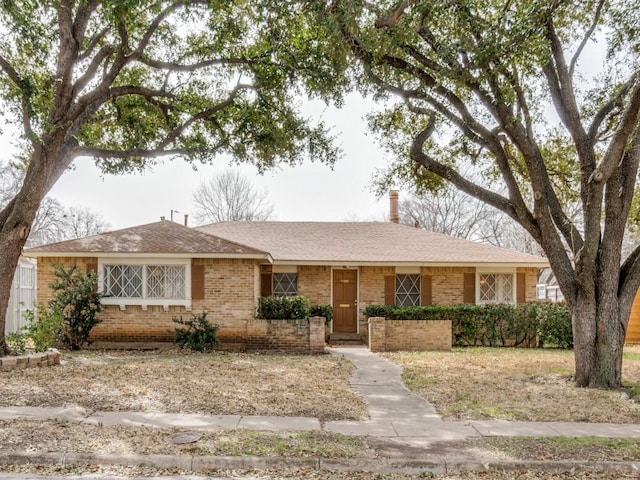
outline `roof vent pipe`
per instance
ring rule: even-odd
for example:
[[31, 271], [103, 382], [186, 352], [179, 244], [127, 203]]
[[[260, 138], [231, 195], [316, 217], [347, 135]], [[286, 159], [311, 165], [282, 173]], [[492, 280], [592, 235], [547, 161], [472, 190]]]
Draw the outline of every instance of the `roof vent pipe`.
[[187, 227], [188, 225], [188, 219], [189, 215], [187, 214], [185, 214], [184, 217], [184, 226]]
[[399, 222], [399, 208], [398, 203], [399, 193], [395, 190], [391, 190], [389, 194], [390, 206], [390, 222], [398, 224]]

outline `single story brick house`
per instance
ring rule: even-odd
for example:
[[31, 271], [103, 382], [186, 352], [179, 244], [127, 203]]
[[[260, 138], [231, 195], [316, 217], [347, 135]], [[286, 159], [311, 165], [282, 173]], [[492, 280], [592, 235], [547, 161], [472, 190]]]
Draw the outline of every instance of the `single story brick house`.
[[108, 296], [102, 300], [108, 306], [102, 314], [103, 322], [94, 329], [91, 336], [95, 342], [172, 342], [174, 326], [171, 317], [207, 311], [209, 320], [220, 325], [219, 337], [224, 345], [242, 345], [254, 318], [259, 296], [296, 294], [306, 296], [315, 304], [331, 304], [334, 310], [332, 332], [357, 335], [366, 340], [367, 321], [362, 312], [370, 304], [416, 305], [535, 301], [538, 270], [549, 265], [544, 258], [439, 234], [390, 222], [225, 222], [194, 228], [166, 220], [88, 237], [41, 246], [27, 250], [25, 255], [37, 258], [39, 302], [47, 302], [51, 297], [50, 288], [54, 264], [75, 265], [84, 270], [97, 270], [100, 287]]

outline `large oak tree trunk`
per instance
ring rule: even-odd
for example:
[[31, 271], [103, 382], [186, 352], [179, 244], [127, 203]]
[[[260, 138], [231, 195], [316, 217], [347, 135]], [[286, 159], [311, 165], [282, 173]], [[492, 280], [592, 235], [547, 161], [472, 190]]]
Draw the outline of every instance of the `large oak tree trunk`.
[[6, 315], [9, 303], [12, 284], [15, 270], [17, 266], [29, 230], [19, 225], [11, 229], [3, 228], [0, 232], [0, 252], [2, 252], [0, 264], [0, 356], [10, 353], [10, 350], [7, 344], [4, 336], [6, 320]]
[[[30, 162], [21, 188], [17, 195], [0, 211], [0, 356], [9, 353], [5, 337], [6, 314], [15, 271], [41, 202], [50, 187], [55, 163], [51, 160], [60, 149], [51, 148], [46, 151], [37, 147]], [[65, 163], [61, 162], [60, 172], [68, 166], [69, 160]], [[50, 141], [54, 147], [58, 146], [55, 141]]]
[[615, 295], [603, 295], [596, 299], [596, 295], [590, 295], [582, 294], [572, 309], [572, 320], [574, 332], [574, 347], [576, 374], [576, 384], [581, 387], [606, 388], [619, 388], [622, 384], [622, 360], [626, 329], [633, 299]]

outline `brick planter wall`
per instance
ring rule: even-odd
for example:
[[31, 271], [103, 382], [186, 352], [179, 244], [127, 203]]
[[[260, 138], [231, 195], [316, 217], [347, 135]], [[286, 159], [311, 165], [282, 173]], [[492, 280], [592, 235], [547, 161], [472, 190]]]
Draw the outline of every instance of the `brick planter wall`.
[[452, 344], [452, 325], [450, 320], [390, 320], [383, 317], [372, 317], [368, 319], [369, 349], [375, 352], [404, 350], [409, 351], [450, 351]]
[[245, 343], [245, 349], [284, 350], [290, 352], [303, 352], [316, 353], [324, 351], [325, 341], [325, 317], [312, 317], [304, 320], [275, 320], [253, 319], [248, 322]]
[[0, 371], [8, 371], [29, 368], [56, 365], [60, 364], [60, 352], [52, 349], [46, 352], [17, 356], [0, 357]]

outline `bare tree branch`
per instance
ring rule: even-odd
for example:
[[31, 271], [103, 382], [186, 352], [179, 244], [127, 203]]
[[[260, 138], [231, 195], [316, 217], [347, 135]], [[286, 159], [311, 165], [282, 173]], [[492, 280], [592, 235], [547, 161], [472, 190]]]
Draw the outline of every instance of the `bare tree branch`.
[[603, 7], [605, 3], [605, 0], [599, 0], [593, 20], [590, 28], [586, 31], [584, 36], [575, 53], [570, 62], [569, 73], [570, 76], [573, 76], [574, 70], [577, 62], [580, 56], [591, 36], [594, 32], [598, 25], [599, 21], [601, 17]]
[[233, 57], [208, 60], [192, 64], [181, 64], [170, 62], [155, 60], [143, 57], [139, 61], [144, 64], [153, 68], [160, 69], [165, 71], [182, 72], [192, 72], [216, 65], [249, 65], [255, 63], [256, 59]]
[[640, 77], [640, 71], [636, 70], [625, 83], [621, 86], [613, 97], [606, 104], [602, 106], [594, 116], [594, 117], [588, 131], [588, 135], [592, 142], [594, 145], [598, 139], [599, 130], [600, 126], [605, 119], [616, 107], [620, 107], [624, 99]]
[[23, 130], [26, 136], [34, 146], [37, 141], [33, 131], [30, 112], [31, 110], [29, 92], [25, 90], [25, 86], [21, 77], [7, 59], [0, 55], [0, 68], [11, 80], [20, 91], [21, 93], [21, 100], [22, 120]]

